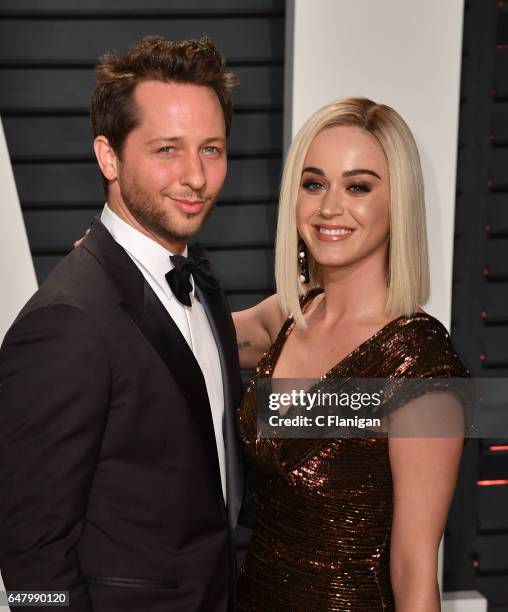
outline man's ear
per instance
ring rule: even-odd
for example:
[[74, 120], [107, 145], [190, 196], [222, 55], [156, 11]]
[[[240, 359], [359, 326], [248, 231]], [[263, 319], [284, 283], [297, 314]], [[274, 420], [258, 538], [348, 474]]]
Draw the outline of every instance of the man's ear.
[[118, 175], [118, 167], [117, 169], [118, 159], [116, 153], [105, 136], [100, 135], [95, 138], [93, 145], [96, 157], [101, 170], [107, 180], [112, 181], [116, 179]]

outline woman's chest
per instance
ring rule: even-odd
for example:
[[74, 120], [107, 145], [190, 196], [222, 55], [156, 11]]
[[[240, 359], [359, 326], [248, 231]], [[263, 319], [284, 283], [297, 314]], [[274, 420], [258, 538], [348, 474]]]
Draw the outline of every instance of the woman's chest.
[[328, 372], [349, 355], [356, 346], [354, 340], [324, 334], [316, 335], [303, 334], [295, 329], [287, 338], [274, 360], [272, 374], [272, 378], [316, 379], [321, 377]]
[[369, 362], [372, 355], [377, 353], [377, 338], [371, 335], [372, 331], [371, 327], [352, 328], [348, 327], [342, 327], [332, 330], [316, 325], [305, 330], [291, 326], [275, 351], [271, 360], [273, 378], [312, 379], [317, 379], [340, 367], [346, 367], [351, 362], [355, 361], [355, 365], [362, 365], [357, 360]]

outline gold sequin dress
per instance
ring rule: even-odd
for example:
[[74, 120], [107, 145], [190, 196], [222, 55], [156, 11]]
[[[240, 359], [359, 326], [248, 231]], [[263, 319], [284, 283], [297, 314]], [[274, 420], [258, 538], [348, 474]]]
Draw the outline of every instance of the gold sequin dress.
[[[393, 504], [392, 480], [386, 438], [368, 439], [264, 439], [258, 437], [256, 429], [255, 384], [259, 377], [270, 377], [282, 348], [294, 325], [291, 317], [284, 324], [273, 346], [262, 358], [248, 387], [238, 413], [239, 430], [249, 458], [256, 466], [256, 528], [240, 573], [238, 610], [276, 612], [348, 611], [361, 612], [394, 611], [394, 603], [389, 574], [389, 550]], [[446, 329], [435, 319], [426, 313], [416, 313], [411, 316], [395, 319], [362, 344], [328, 372], [326, 376], [362, 378], [421, 377], [465, 377], [469, 375], [455, 353]], [[303, 310], [321, 290], [311, 290], [303, 301]]]

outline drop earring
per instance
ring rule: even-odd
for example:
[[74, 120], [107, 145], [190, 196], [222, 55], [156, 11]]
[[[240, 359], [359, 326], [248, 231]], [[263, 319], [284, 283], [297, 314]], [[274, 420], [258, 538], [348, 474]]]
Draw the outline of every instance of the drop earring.
[[304, 284], [309, 283], [310, 279], [309, 272], [307, 257], [307, 248], [305, 242], [300, 238], [298, 242], [298, 265], [299, 281]]

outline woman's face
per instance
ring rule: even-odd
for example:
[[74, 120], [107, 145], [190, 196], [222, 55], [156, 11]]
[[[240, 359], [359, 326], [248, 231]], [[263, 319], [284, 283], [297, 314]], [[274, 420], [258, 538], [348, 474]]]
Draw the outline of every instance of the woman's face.
[[323, 130], [315, 137], [308, 150], [301, 179], [297, 203], [297, 221], [298, 231], [319, 266], [347, 266], [370, 257], [386, 257], [389, 234], [389, 203], [390, 199], [388, 166], [383, 152], [375, 137], [360, 128], [348, 126], [335, 126]]

